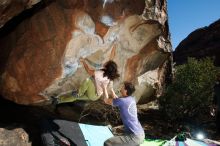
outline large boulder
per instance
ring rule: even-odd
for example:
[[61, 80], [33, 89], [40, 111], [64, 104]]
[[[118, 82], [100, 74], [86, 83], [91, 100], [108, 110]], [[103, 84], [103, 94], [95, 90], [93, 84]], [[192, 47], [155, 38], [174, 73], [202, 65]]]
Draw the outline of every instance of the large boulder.
[[170, 69], [171, 55], [171, 48], [167, 18], [167, 5], [166, 1], [144, 0], [146, 1], [124, 0], [119, 1], [109, 0], [104, 1], [96, 0], [58, 0], [48, 3], [43, 7], [39, 7], [38, 11], [35, 10], [29, 17], [21, 18], [23, 20], [8, 30], [1, 29], [3, 33], [0, 37], [0, 54], [1, 66], [0, 70], [1, 76], [1, 85], [0, 83], [1, 94], [6, 98], [20, 104], [30, 105], [31, 104], [48, 103], [50, 96], [59, 94], [65, 92], [74, 88], [77, 89], [81, 83], [88, 75], [80, 63], [78, 58], [82, 57], [86, 58], [90, 66], [97, 69], [102, 64], [109, 59], [110, 54], [112, 47], [116, 47], [116, 54], [113, 60], [118, 64], [120, 76], [120, 80], [115, 81], [114, 88], [117, 89], [123, 81], [129, 81], [134, 82], [137, 90], [135, 93], [137, 100], [141, 99], [140, 102], [145, 102], [160, 94], [166, 75]]
[[0, 134], [1, 132], [0, 139], [0, 145], [3, 146], [14, 146], [12, 145], [21, 146], [30, 146], [32, 145], [30, 141], [29, 143], [29, 137], [28, 135], [23, 128], [21, 128], [11, 127], [7, 129], [7, 127], [5, 128], [0, 128]]

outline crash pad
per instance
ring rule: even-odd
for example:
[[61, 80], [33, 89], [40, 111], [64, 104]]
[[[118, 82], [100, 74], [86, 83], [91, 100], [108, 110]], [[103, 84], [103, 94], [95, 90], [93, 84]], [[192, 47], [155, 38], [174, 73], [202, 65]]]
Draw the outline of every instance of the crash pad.
[[165, 142], [166, 144], [166, 140], [154, 139], [145, 139], [144, 142], [139, 146], [162, 146]]

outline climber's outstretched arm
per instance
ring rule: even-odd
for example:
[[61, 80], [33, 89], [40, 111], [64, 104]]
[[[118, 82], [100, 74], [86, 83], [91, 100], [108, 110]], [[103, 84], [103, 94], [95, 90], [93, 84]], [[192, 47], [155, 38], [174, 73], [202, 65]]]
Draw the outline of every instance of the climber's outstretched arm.
[[80, 57], [80, 61], [83, 65], [87, 73], [91, 76], [95, 75], [94, 74], [95, 70], [94, 70], [90, 68], [89, 67], [86, 63], [84, 58]]
[[109, 60], [113, 60], [116, 54], [116, 47], [117, 46], [113, 45], [109, 59]]

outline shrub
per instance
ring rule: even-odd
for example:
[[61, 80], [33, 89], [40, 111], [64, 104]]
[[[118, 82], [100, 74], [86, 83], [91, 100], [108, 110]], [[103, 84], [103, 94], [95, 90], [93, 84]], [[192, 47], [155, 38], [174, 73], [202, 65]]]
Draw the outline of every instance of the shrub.
[[173, 83], [167, 87], [163, 96], [159, 100], [160, 109], [165, 112], [168, 117], [172, 120], [182, 120], [185, 118], [191, 118], [196, 115], [202, 114], [203, 109], [210, 109], [206, 108], [211, 104], [213, 97], [213, 89], [214, 83], [216, 79], [217, 73], [217, 68], [213, 65], [213, 60], [209, 58], [205, 58], [200, 60], [197, 60], [193, 58], [188, 58], [187, 64], [180, 65], [175, 67], [175, 71], [174, 76]]

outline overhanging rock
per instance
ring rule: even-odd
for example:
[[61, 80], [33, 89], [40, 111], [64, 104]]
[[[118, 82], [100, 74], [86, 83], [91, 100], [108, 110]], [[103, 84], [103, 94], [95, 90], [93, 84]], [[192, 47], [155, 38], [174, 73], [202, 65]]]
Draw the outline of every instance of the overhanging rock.
[[[123, 81], [130, 81], [134, 83], [137, 90], [135, 94], [137, 98], [147, 102], [147, 98], [154, 97], [156, 92], [155, 84], [162, 86], [164, 82], [165, 74], [170, 68], [165, 65], [170, 62], [171, 50], [167, 19], [167, 8], [166, 1], [151, 0], [141, 1], [126, 0], [118, 1], [111, 0], [103, 1], [92, 1], [88, 0], [80, 1], [65, 0], [63, 1], [59, 0], [50, 4], [19, 24], [12, 32], [0, 39], [1, 44], [0, 48], [5, 47], [11, 52], [2, 52], [9, 55], [5, 60], [4, 68], [1, 66], [1, 94], [6, 98], [20, 104], [28, 104], [47, 103], [50, 96], [62, 93], [72, 89], [77, 89], [82, 81], [89, 76], [79, 62], [80, 57], [85, 57], [92, 68], [100, 68], [100, 64], [102, 64], [109, 59], [110, 54], [112, 47], [116, 47], [116, 54], [113, 60], [118, 64], [120, 76], [120, 80], [115, 81], [114, 88], [118, 89], [120, 85]], [[143, 78], [141, 82], [139, 78]], [[151, 74], [152, 71], [156, 73]]]

